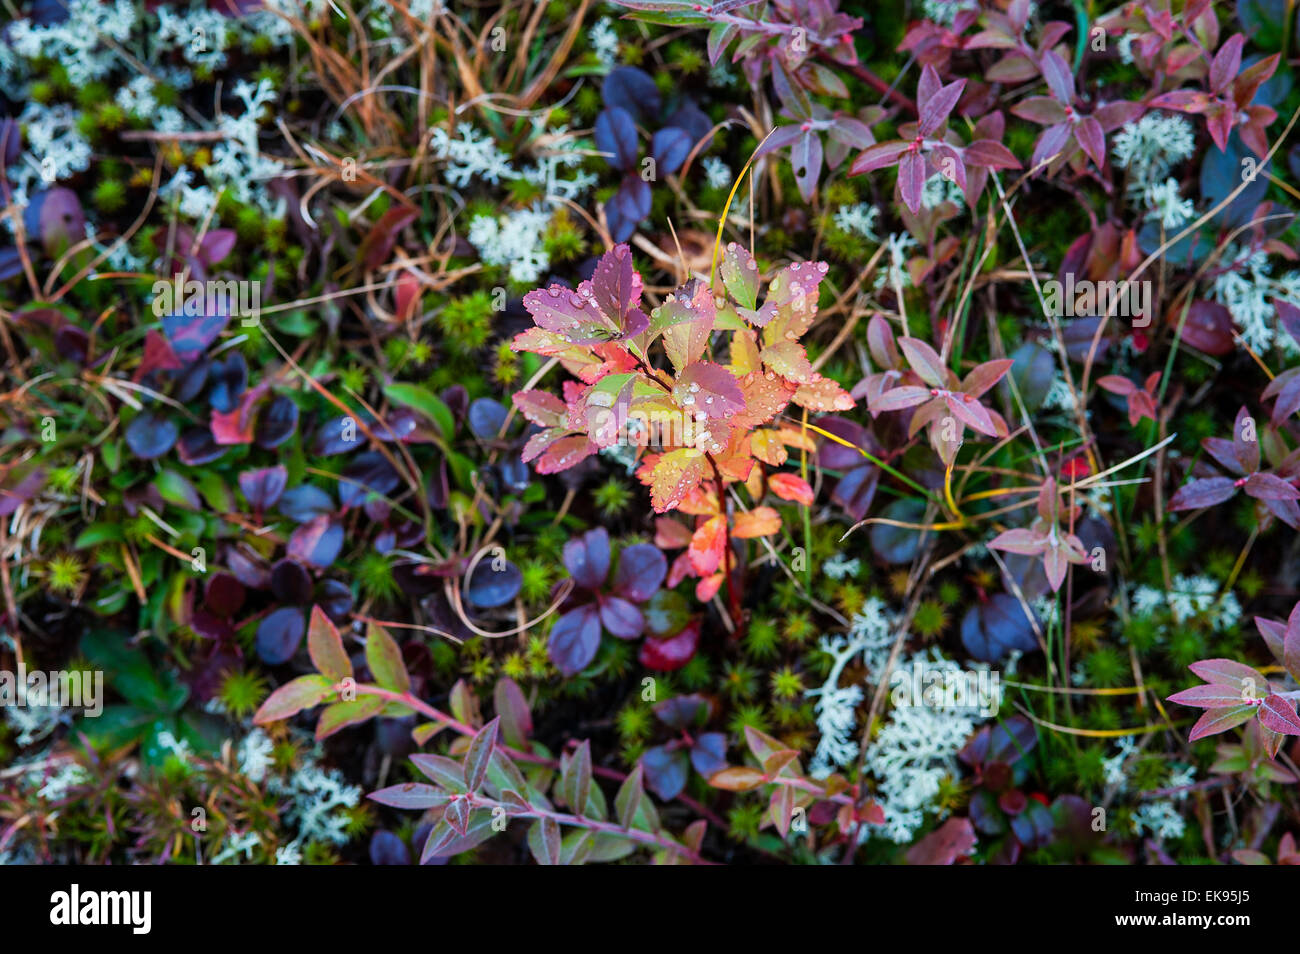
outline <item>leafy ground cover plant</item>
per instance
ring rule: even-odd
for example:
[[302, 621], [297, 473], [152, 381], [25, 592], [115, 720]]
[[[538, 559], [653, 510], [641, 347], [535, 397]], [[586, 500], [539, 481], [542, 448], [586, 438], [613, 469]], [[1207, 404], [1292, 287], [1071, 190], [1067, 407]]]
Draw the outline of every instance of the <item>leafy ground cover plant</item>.
[[[1294, 13], [1270, 2], [1037, 4], [1016, 0], [874, 6], [846, 0], [632, 0], [612, 5], [226, 3], [14, 3], [0, 42], [0, 852], [0, 861], [148, 863], [1290, 863], [1297, 806], [1296, 526], [1300, 338]], [[103, 696], [72, 698], [57, 678], [11, 688], [2, 675], [16, 670], [103, 673]]]

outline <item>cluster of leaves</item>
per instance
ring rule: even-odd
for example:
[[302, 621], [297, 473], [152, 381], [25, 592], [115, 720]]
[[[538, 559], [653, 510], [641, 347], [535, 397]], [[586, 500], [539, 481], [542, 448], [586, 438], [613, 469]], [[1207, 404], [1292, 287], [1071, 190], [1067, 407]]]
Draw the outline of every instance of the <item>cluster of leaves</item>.
[[[1223, 732], [1252, 720], [1269, 757], [1276, 757], [1286, 735], [1300, 735], [1300, 721], [1295, 700], [1300, 694], [1271, 681], [1251, 666], [1231, 660], [1219, 658], [1199, 661], [1188, 667], [1205, 683], [1169, 696], [1170, 701], [1207, 710], [1189, 732], [1189, 739], [1193, 740]], [[1300, 680], [1300, 606], [1296, 607], [1286, 623], [1257, 617], [1256, 624], [1273, 657], [1294, 680]]]
[[651, 182], [660, 176], [676, 173], [694, 152], [706, 146], [713, 125], [690, 99], [682, 102], [652, 135], [649, 157], [640, 159], [638, 124], [657, 119], [662, 109], [660, 93], [652, 77], [636, 67], [623, 66], [610, 71], [603, 81], [602, 90], [605, 106], [596, 120], [594, 131], [596, 145], [606, 156], [612, 166], [624, 174], [617, 191], [603, 207], [610, 232], [616, 242], [625, 242], [651, 212]]

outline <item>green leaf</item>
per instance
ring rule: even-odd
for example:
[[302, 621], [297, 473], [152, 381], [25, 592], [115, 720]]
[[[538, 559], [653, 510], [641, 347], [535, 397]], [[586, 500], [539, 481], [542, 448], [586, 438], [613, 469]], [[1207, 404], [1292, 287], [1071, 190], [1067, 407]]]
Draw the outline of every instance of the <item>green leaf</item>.
[[390, 402], [415, 410], [435, 425], [443, 439], [449, 439], [454, 435], [455, 423], [453, 414], [444, 401], [434, 393], [420, 386], [406, 383], [395, 383], [384, 387], [384, 393]]
[[205, 470], [198, 482], [198, 490], [210, 508], [220, 514], [231, 513], [237, 510], [236, 502], [230, 484], [217, 471]]
[[338, 630], [318, 604], [312, 608], [308, 636], [308, 651], [313, 663], [321, 674], [334, 682], [353, 676], [353, 668]]
[[501, 678], [494, 688], [494, 705], [501, 722], [502, 734], [507, 744], [512, 747], [521, 749], [526, 747], [528, 738], [532, 730], [532, 720], [528, 704], [518, 684], [508, 678]]
[[367, 694], [354, 700], [334, 703], [324, 709], [317, 724], [316, 733], [317, 740], [322, 740], [346, 727], [364, 722], [379, 714], [385, 708], [385, 700], [379, 696]]
[[172, 469], [162, 471], [153, 482], [160, 496], [169, 503], [185, 509], [196, 510], [202, 509], [202, 502], [198, 493], [192, 483]]
[[299, 677], [280, 687], [261, 705], [254, 717], [254, 724], [263, 725], [289, 718], [302, 710], [311, 708], [317, 705], [332, 693], [332, 684], [330, 680], [320, 675], [312, 674]]
[[116, 542], [124, 539], [121, 524], [100, 522], [93, 524], [80, 533], [74, 542], [73, 548], [79, 550], [89, 548], [107, 542]]
[[632, 828], [644, 796], [644, 790], [642, 782], [642, 767], [639, 762], [633, 771], [622, 784], [615, 798], [615, 809], [619, 823], [624, 828]]
[[565, 800], [575, 814], [586, 814], [592, 779], [592, 764], [589, 740], [584, 740], [567, 762], [564, 768], [561, 779], [561, 790]]
[[561, 845], [561, 836], [559, 826], [552, 818], [546, 817], [537, 820], [529, 829], [527, 841], [530, 850], [539, 865], [560, 865]]
[[410, 687], [409, 677], [402, 660], [400, 648], [384, 628], [373, 623], [368, 625], [365, 652], [367, 663], [378, 685], [383, 688], [400, 693], [406, 693]]
[[462, 765], [454, 759], [443, 756], [421, 753], [411, 755], [411, 762], [421, 772], [444, 788], [456, 793], [464, 793], [466, 790]]
[[464, 777], [469, 790], [477, 792], [483, 782], [496, 741], [500, 721], [499, 717], [489, 722], [473, 737], [468, 748], [464, 763]]

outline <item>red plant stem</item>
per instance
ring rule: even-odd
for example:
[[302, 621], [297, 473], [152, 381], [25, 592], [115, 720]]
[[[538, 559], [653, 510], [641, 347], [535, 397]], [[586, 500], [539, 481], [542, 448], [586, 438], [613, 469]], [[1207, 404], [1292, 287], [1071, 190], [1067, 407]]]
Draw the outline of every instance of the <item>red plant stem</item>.
[[550, 818], [558, 824], [580, 827], [595, 831], [606, 832], [628, 840], [677, 852], [702, 865], [715, 865], [716, 863], [705, 859], [688, 847], [667, 836], [635, 829], [626, 829], [616, 824], [571, 814], [557, 812], [530, 805], [529, 811], [519, 811], [490, 798], [470, 792], [463, 795], [452, 795], [453, 799], [458, 797], [467, 798], [472, 805], [492, 809], [499, 807], [504, 808], [510, 817], [521, 818]]
[[720, 513], [723, 517], [724, 557], [723, 556], [724, 576], [728, 599], [728, 608], [734, 627], [734, 638], [744, 638], [745, 623], [738, 588], [733, 585], [733, 558], [728, 517], [726, 513], [724, 494], [724, 484], [716, 460], [710, 455], [706, 455], [712, 467], [717, 490]]
[[[401, 693], [369, 685], [356, 685], [355, 689], [358, 693], [378, 696], [407, 706], [436, 721], [441, 722], [460, 734], [471, 737], [477, 734], [476, 729], [433, 707], [409, 692]], [[555, 769], [559, 768], [559, 761], [513, 748], [498, 742], [495, 747], [517, 761], [540, 765]], [[728, 824], [722, 818], [700, 803], [685, 794], [679, 794], [677, 800], [723, 831], [727, 830]], [[593, 774], [620, 783], [628, 777], [625, 773], [601, 766], [593, 766]]]

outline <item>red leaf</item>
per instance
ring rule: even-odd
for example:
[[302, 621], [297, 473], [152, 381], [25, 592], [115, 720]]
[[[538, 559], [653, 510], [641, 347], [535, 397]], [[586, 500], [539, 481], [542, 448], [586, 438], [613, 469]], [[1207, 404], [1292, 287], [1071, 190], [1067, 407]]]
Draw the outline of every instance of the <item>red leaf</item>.
[[1275, 693], [1267, 696], [1261, 705], [1259, 718], [1264, 727], [1286, 735], [1300, 735], [1300, 718], [1292, 702]]
[[1210, 684], [1244, 687], [1247, 680], [1254, 682], [1258, 691], [1256, 695], [1262, 695], [1267, 686], [1266, 680], [1259, 672], [1244, 664], [1224, 658], [1215, 658], [1198, 661], [1189, 665], [1189, 670]]
[[686, 414], [697, 417], [701, 415], [711, 419], [725, 419], [735, 416], [745, 409], [745, 401], [738, 381], [726, 368], [713, 362], [697, 361], [684, 369], [673, 388], [673, 397], [684, 409]]
[[664, 640], [648, 638], [643, 642], [638, 655], [639, 662], [647, 668], [657, 671], [673, 671], [681, 668], [695, 656], [700, 634], [700, 622], [690, 622], [679, 634]]
[[663, 513], [680, 505], [684, 497], [704, 479], [709, 470], [707, 459], [702, 452], [688, 447], [668, 452], [661, 456], [653, 469], [651, 486], [653, 507], [657, 513]]
[[902, 157], [899, 163], [898, 185], [903, 202], [914, 215], [921, 207], [924, 187], [927, 177], [925, 159], [919, 153], [909, 152]]
[[926, 384], [933, 388], [947, 388], [947, 371], [940, 357], [929, 344], [919, 338], [904, 337], [899, 339], [898, 343], [913, 370], [919, 375]]
[[1206, 711], [1193, 727], [1189, 734], [1189, 741], [1195, 741], [1201, 738], [1223, 732], [1250, 720], [1255, 714], [1257, 706], [1247, 704], [1229, 708], [1219, 708]]
[[990, 139], [983, 139], [970, 143], [964, 150], [964, 157], [966, 164], [974, 166], [998, 169], [1018, 169], [1022, 167], [1020, 162], [1016, 158], [1007, 148], [997, 141]]
[[389, 209], [380, 218], [371, 229], [362, 243], [359, 253], [365, 269], [374, 270], [389, 260], [399, 232], [418, 218], [418, 209], [410, 206], [398, 206]]
[[1076, 123], [1074, 129], [1075, 136], [1081, 147], [1099, 168], [1105, 166], [1105, 135], [1099, 122], [1094, 118], [1090, 116], [1083, 118]]
[[1062, 104], [1052, 97], [1044, 96], [1029, 97], [1011, 107], [1010, 112], [1014, 115], [1040, 125], [1049, 126], [1066, 122], [1067, 114]]
[[954, 817], [949, 819], [939, 828], [916, 843], [907, 853], [908, 864], [919, 865], [952, 865], [959, 857], [968, 855], [976, 845], [976, 837], [971, 821], [963, 817]]
[[860, 175], [892, 165], [898, 162], [901, 154], [905, 153], [911, 148], [911, 144], [902, 140], [893, 140], [873, 145], [863, 151], [854, 162], [850, 168], [850, 175]]
[[596, 445], [584, 434], [556, 440], [538, 460], [535, 469], [540, 474], [552, 474], [573, 467], [596, 451]]
[[1169, 506], [1170, 511], [1176, 511], [1209, 507], [1228, 500], [1236, 494], [1235, 482], [1230, 478], [1222, 477], [1194, 480], [1178, 489], [1170, 501]]
[[804, 480], [792, 474], [780, 473], [771, 476], [768, 481], [770, 489], [779, 498], [809, 506], [813, 505], [815, 498], [811, 486]]
[[1228, 685], [1205, 684], [1189, 688], [1168, 697], [1169, 701], [1192, 707], [1212, 709], [1243, 705], [1246, 701], [1243, 691]]

